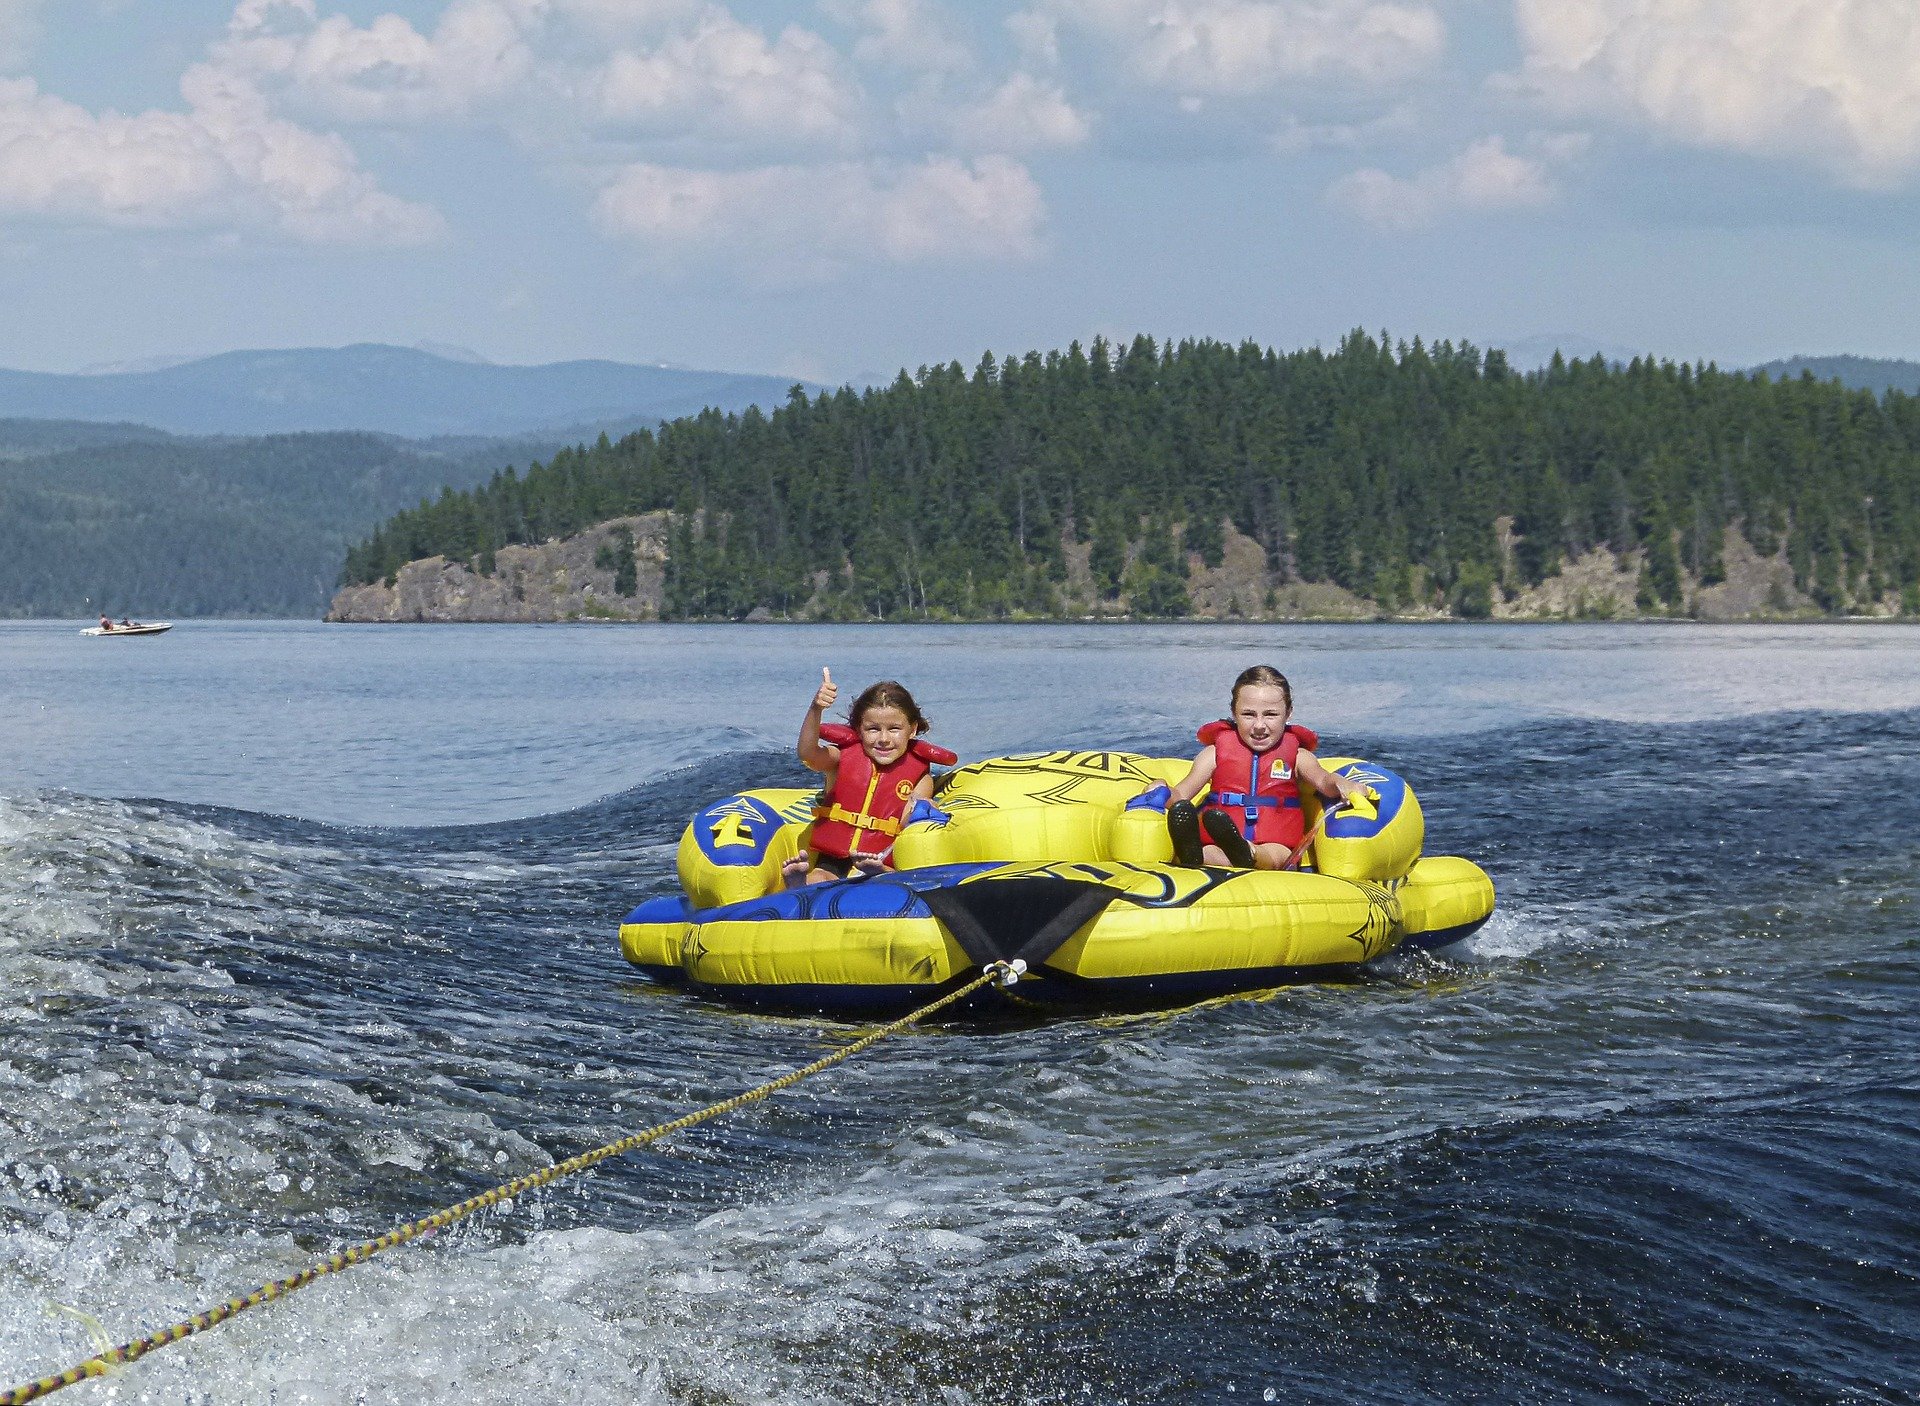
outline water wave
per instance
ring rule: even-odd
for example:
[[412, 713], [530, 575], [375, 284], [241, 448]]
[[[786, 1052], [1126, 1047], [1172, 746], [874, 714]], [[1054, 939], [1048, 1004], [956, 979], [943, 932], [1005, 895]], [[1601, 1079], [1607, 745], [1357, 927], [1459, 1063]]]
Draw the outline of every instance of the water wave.
[[[1497, 877], [1502, 911], [1466, 953], [1394, 960], [1360, 985], [1298, 988], [1156, 1016], [919, 1031], [782, 1098], [367, 1266], [128, 1370], [116, 1399], [137, 1401], [442, 1400], [945, 1402], [1428, 1399], [1438, 1396], [1877, 1399], [1910, 1390], [1919, 1233], [1909, 1172], [1920, 1145], [1920, 952], [1912, 933], [1920, 827], [1920, 713], [1639, 726], [1543, 721], [1425, 749], [1408, 738], [1359, 739], [1358, 749], [1420, 777], [1434, 849], [1474, 855]], [[748, 746], [578, 809], [488, 825], [365, 829], [211, 807], [40, 792], [0, 799], [0, 1380], [30, 1377], [89, 1350], [82, 1309], [120, 1338], [299, 1266], [334, 1246], [803, 1063], [849, 1034], [833, 1022], [744, 1016], [636, 982], [613, 940], [620, 912], [673, 886], [672, 850], [686, 815], [709, 796], [791, 774], [790, 758]]]

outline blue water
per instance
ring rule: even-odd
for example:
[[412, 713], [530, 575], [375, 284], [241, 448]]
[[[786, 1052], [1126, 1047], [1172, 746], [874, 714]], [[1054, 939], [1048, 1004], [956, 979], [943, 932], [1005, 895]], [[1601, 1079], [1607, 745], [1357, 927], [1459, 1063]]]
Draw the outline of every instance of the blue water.
[[187, 622], [161, 640], [82, 641], [69, 623], [0, 626], [0, 1387], [87, 1355], [91, 1313], [117, 1341], [292, 1269], [340, 1244], [817, 1057], [850, 1027], [734, 1014], [634, 980], [613, 940], [620, 913], [672, 885], [672, 845], [697, 803], [747, 783], [797, 780], [790, 745], [822, 663], [844, 684], [900, 676], [963, 758], [1050, 744], [1182, 749], [1246, 662], [1275, 661], [1293, 677], [1303, 722], [1410, 777], [1428, 808], [1430, 849], [1475, 857], [1499, 884], [1501, 912], [1455, 960], [1398, 959], [1361, 986], [1306, 987], [1159, 1016], [915, 1032], [780, 1098], [362, 1267], [68, 1394], [68, 1399], [165, 1402], [760, 1402], [1906, 1400], [1920, 1390], [1920, 1054], [1920, 633], [1904, 627], [393, 628]]

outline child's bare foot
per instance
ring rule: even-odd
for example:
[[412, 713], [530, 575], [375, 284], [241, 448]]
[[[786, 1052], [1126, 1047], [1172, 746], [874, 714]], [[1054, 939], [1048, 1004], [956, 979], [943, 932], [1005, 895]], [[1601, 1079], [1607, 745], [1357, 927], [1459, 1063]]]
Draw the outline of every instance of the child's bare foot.
[[783, 863], [781, 867], [781, 879], [783, 888], [791, 888], [803, 886], [807, 881], [810, 864], [808, 856], [804, 854], [798, 854]]

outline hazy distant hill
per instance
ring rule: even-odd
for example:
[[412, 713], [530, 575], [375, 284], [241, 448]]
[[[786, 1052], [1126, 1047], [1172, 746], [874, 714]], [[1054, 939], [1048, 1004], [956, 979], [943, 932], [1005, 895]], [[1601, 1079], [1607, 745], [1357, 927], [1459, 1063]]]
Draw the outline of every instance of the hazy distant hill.
[[171, 438], [165, 431], [138, 424], [8, 419], [0, 419], [0, 460], [11, 460], [50, 454], [70, 449], [136, 442], [161, 442]]
[[1807, 371], [1820, 381], [1837, 380], [1847, 387], [1882, 393], [1890, 389], [1920, 395], [1920, 363], [1903, 360], [1877, 359], [1848, 355], [1818, 357], [1798, 356], [1777, 360], [1752, 368], [1776, 380], [1797, 378]]
[[1509, 365], [1520, 371], [1543, 370], [1549, 366], [1556, 351], [1567, 361], [1586, 361], [1599, 354], [1606, 362], [1625, 364], [1644, 353], [1579, 333], [1539, 334], [1492, 344], [1504, 350]]
[[137, 426], [0, 420], [0, 616], [83, 616], [97, 611], [142, 615], [318, 615], [332, 591], [346, 548], [382, 517], [443, 491], [477, 484], [504, 467], [550, 457], [556, 445], [524, 441], [447, 440], [427, 444], [362, 433], [322, 433], [250, 438], [189, 438]]
[[[1796, 379], [1808, 371], [1819, 381], [1837, 381], [1850, 389], [1868, 390], [1880, 395], [1889, 389], [1920, 395], [1920, 362], [1869, 358], [1853, 355], [1807, 356], [1798, 355], [1747, 368], [1748, 374], [1764, 373], [1772, 380]], [[1588, 359], [1597, 354], [1610, 364], [1627, 364], [1637, 356], [1652, 355], [1577, 334], [1532, 335], [1503, 345], [1510, 366], [1525, 371], [1545, 369], [1557, 349], [1567, 361]]]
[[232, 352], [157, 369], [70, 375], [0, 369], [0, 416], [67, 421], [130, 421], [184, 434], [254, 435], [362, 429], [404, 436], [552, 434], [602, 422], [625, 426], [693, 414], [710, 405], [727, 411], [783, 403], [793, 382], [788, 378], [584, 360], [533, 366], [494, 365], [393, 346], [364, 344], [341, 348]]

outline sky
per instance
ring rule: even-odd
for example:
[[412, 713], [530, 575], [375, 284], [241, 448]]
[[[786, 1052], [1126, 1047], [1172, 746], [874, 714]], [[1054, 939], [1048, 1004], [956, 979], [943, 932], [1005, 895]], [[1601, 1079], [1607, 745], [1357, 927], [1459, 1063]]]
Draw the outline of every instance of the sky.
[[599, 357], [839, 380], [887, 379], [897, 368], [1135, 335], [1329, 346], [1352, 327], [1499, 346], [1541, 336], [1738, 366], [1796, 352], [1920, 358], [1920, 3], [1910, 0], [485, 0], [0, 0], [0, 366], [63, 371], [236, 349], [383, 342], [461, 347], [500, 363]]

